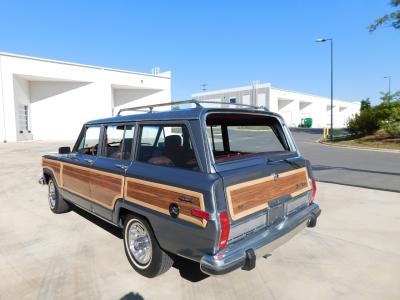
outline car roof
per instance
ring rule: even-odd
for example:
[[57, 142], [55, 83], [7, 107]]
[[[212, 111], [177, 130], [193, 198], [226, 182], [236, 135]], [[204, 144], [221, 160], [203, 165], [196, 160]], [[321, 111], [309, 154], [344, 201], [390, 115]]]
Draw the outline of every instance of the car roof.
[[256, 109], [242, 109], [216, 108], [212, 108], [199, 107], [195, 108], [190, 108], [173, 110], [161, 111], [149, 111], [149, 112], [133, 114], [121, 116], [121, 115], [113, 117], [94, 120], [87, 122], [86, 125], [91, 125], [109, 123], [114, 123], [142, 121], [148, 121], [155, 120], [153, 121], [174, 120], [198, 120], [204, 115], [211, 112], [239, 113], [253, 113], [262, 114], [270, 116], [276, 116], [280, 117], [278, 114], [267, 111]]

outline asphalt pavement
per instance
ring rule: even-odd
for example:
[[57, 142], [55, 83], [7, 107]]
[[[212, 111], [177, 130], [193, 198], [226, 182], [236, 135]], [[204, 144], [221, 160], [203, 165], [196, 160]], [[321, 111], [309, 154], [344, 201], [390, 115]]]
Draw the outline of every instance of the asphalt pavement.
[[315, 141], [322, 138], [322, 132], [318, 130], [296, 129], [292, 129], [292, 134], [303, 156], [311, 161], [316, 179], [320, 181], [377, 189], [400, 192], [400, 153], [395, 153], [337, 147], [315, 143]]

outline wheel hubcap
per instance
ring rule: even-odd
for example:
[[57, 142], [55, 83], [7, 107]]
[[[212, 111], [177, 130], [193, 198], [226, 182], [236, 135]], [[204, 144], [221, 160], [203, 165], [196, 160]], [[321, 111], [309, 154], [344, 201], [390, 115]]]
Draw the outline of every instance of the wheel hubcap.
[[151, 260], [152, 254], [152, 249], [151, 240], [148, 232], [145, 227], [141, 223], [135, 222], [129, 227], [128, 232], [128, 243], [129, 249], [136, 261], [143, 265], [147, 264]]
[[56, 189], [53, 181], [51, 180], [49, 183], [49, 203], [51, 208], [53, 209], [55, 207], [56, 201]]

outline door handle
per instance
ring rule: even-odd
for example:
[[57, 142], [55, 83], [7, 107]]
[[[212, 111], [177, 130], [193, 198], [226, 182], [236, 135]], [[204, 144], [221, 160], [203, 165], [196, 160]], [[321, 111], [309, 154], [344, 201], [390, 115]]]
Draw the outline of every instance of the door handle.
[[91, 165], [92, 163], [93, 165], [94, 160], [90, 159], [84, 159], [84, 161], [85, 161]]
[[128, 169], [128, 166], [120, 164], [115, 164], [115, 168], [116, 167], [125, 171]]

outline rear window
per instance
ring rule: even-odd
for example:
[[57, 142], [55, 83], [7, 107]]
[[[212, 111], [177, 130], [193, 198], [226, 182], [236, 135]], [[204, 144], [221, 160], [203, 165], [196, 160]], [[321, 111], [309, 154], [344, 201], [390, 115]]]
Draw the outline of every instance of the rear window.
[[214, 155], [214, 158], [217, 163], [249, 157], [260, 155], [272, 154], [289, 151], [288, 145], [279, 122], [276, 118], [268, 116], [260, 115], [231, 113], [229, 114], [216, 113], [208, 115], [206, 120], [209, 143]]

